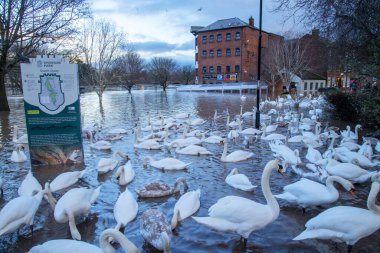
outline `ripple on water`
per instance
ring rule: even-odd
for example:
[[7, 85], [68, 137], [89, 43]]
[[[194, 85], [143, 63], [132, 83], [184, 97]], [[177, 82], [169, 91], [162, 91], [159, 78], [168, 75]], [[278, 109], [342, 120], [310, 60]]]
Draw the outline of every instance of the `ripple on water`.
[[[232, 188], [224, 182], [225, 178], [233, 168], [238, 168], [239, 172], [245, 174], [254, 185], [260, 186], [261, 174], [265, 165], [273, 156], [266, 141], [259, 141], [246, 148], [241, 139], [236, 142], [229, 142], [228, 152], [238, 149], [249, 150], [254, 153], [253, 159], [237, 163], [222, 163], [220, 159], [223, 149], [223, 145], [203, 144], [215, 155], [209, 156], [196, 156], [176, 155], [174, 150], [154, 151], [134, 149], [132, 130], [138, 121], [146, 124], [150, 112], [152, 120], [157, 120], [159, 114], [166, 116], [184, 112], [194, 117], [201, 117], [207, 120], [213, 119], [215, 108], [222, 117], [213, 125], [207, 124], [196, 128], [226, 133], [226, 112], [227, 108], [232, 118], [240, 112], [240, 96], [236, 94], [200, 93], [177, 93], [169, 89], [166, 93], [151, 91], [134, 91], [132, 97], [125, 92], [105, 92], [103, 99], [103, 105], [99, 105], [96, 93], [81, 94], [81, 109], [84, 116], [84, 127], [98, 122], [105, 129], [120, 127], [128, 129], [128, 133], [122, 140], [114, 142], [112, 151], [101, 151], [90, 149], [88, 140], [83, 140], [86, 166], [82, 168], [69, 167], [61, 168], [47, 166], [33, 169], [33, 174], [41, 184], [53, 179], [60, 173], [64, 171], [88, 169], [86, 176], [73, 187], [88, 187], [95, 188], [102, 184], [102, 190], [88, 217], [78, 218], [78, 227], [84, 241], [98, 245], [99, 234], [105, 229], [116, 225], [113, 215], [113, 207], [120, 193], [127, 187], [136, 198], [135, 190], [150, 182], [160, 180], [172, 186], [178, 177], [185, 177], [191, 190], [201, 189], [201, 206], [195, 216], [206, 216], [209, 208], [220, 198], [229, 195], [242, 196], [264, 204], [265, 202], [261, 188], [257, 187], [254, 192], [245, 192]], [[356, 198], [352, 197], [340, 188], [341, 196], [335, 205], [309, 208], [304, 216], [299, 208], [291, 206], [280, 200], [281, 212], [277, 220], [263, 229], [252, 233], [249, 238], [247, 248], [243, 251], [243, 245], [237, 234], [217, 232], [197, 223], [191, 218], [181, 221], [172, 238], [172, 252], [190, 252], [194, 253], [209, 252], [217, 253], [236, 252], [328, 252], [334, 250], [334, 244], [328, 241], [307, 240], [299, 242], [291, 240], [302, 231], [307, 220], [329, 207], [336, 205], [352, 205], [365, 208], [367, 195], [369, 190], [369, 183], [357, 185]], [[11, 113], [0, 113], [0, 142], [4, 144], [0, 152], [0, 175], [5, 181], [4, 198], [0, 199], [0, 208], [17, 195], [17, 189], [30, 168], [29, 163], [15, 164], [8, 161], [13, 147], [10, 142], [12, 138], [12, 127], [16, 124], [25, 129], [24, 109], [21, 98], [13, 98], [9, 100]], [[0, 252], [25, 252], [33, 246], [52, 239], [70, 238], [69, 224], [61, 224], [54, 221], [53, 213], [46, 201], [43, 201], [35, 219], [35, 231], [32, 237], [28, 227], [21, 228], [19, 237], [14, 233], [0, 237]], [[139, 248], [140, 252], [159, 252], [144, 241], [139, 231], [139, 219], [144, 211], [150, 208], [159, 208], [171, 220], [174, 205], [181, 195], [176, 195], [155, 199], [137, 199], [139, 207], [137, 218], [129, 223], [123, 233]], [[109, 157], [117, 150], [129, 154], [137, 177], [127, 186], [119, 186], [112, 171], [98, 177], [96, 165], [100, 158]], [[143, 158], [148, 155], [152, 156], [156, 159], [172, 156], [190, 164], [186, 170], [178, 171], [162, 171], [152, 167], [143, 168]], [[271, 175], [270, 185], [273, 193], [279, 193], [285, 185], [295, 182], [299, 177], [291, 172], [287, 172], [285, 178], [276, 172]], [[380, 252], [380, 245], [378, 239], [380, 232], [376, 233], [359, 241], [354, 248], [367, 252]], [[243, 105], [244, 111], [250, 110], [255, 103], [253, 95], [247, 95], [248, 99]], [[306, 149], [298, 144], [289, 144], [291, 149], [299, 148], [302, 158], [306, 153]], [[251, 118], [244, 120], [244, 128], [253, 126]], [[65, 190], [54, 194], [58, 199], [64, 194]], [[345, 251], [345, 245], [339, 245], [339, 251]], [[119, 159], [119, 167], [126, 161]], [[171, 138], [178, 138], [182, 134], [177, 134]], [[119, 246], [116, 252], [122, 252]], [[285, 133], [287, 129], [279, 129]]]

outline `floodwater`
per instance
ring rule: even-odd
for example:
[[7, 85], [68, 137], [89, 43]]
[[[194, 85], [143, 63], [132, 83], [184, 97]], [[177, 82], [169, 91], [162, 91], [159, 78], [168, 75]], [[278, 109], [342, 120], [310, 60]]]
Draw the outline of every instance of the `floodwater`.
[[[173, 150], [150, 151], [133, 148], [133, 136], [131, 132], [139, 117], [145, 126], [149, 112], [155, 117], [158, 113], [167, 116], [182, 112], [190, 113], [194, 117], [201, 117], [209, 121], [200, 129], [215, 129], [226, 133], [225, 126], [226, 118], [224, 114], [213, 127], [209, 124], [216, 108], [220, 114], [228, 108], [230, 115], [239, 114], [241, 101], [239, 94], [201, 93], [180, 93], [170, 89], [166, 92], [145, 90], [147, 91], [133, 91], [132, 96], [125, 92], [115, 91], [105, 92], [101, 107], [95, 93], [88, 93], [81, 95], [81, 109], [84, 116], [84, 127], [96, 123], [102, 125], [104, 129], [119, 127], [129, 129], [129, 134], [119, 141], [113, 143], [112, 152], [90, 150], [88, 140], [84, 140], [85, 160], [85, 167], [89, 170], [83, 180], [72, 187], [95, 187], [102, 185], [100, 196], [92, 208], [89, 217], [77, 219], [78, 228], [82, 236], [82, 240], [97, 245], [100, 233], [105, 229], [117, 225], [113, 215], [113, 208], [118, 196], [126, 188], [118, 186], [113, 171], [98, 177], [96, 165], [100, 158], [109, 157], [117, 150], [127, 153], [131, 159], [136, 175], [135, 179], [127, 187], [135, 195], [135, 190], [152, 181], [161, 180], [172, 185], [178, 177], [185, 177], [191, 190], [201, 189], [201, 206], [195, 216], [206, 216], [208, 208], [220, 198], [229, 195], [241, 196], [261, 203], [265, 203], [260, 184], [261, 173], [266, 163], [273, 158], [268, 145], [265, 141], [258, 141], [248, 147], [242, 143], [242, 139], [229, 145], [229, 152], [238, 149], [248, 149], [255, 153], [254, 158], [245, 162], [235, 163], [223, 163], [219, 160], [224, 147], [213, 144], [203, 144], [215, 154], [211, 156], [200, 156], [176, 155]], [[313, 240], [292, 241], [304, 228], [306, 221], [333, 205], [347, 205], [365, 208], [370, 182], [356, 186], [356, 197], [352, 196], [339, 185], [340, 199], [334, 204], [329, 206], [309, 208], [303, 216], [301, 209], [280, 201], [281, 210], [278, 219], [263, 229], [251, 233], [245, 250], [238, 234], [215, 231], [195, 222], [190, 218], [183, 220], [175, 231], [171, 240], [171, 248], [173, 253], [190, 252], [194, 253], [207, 252], [220, 253], [235, 252], [346, 252], [346, 246], [340, 243], [336, 248], [333, 242]], [[12, 163], [9, 159], [12, 151], [12, 128], [14, 124], [25, 127], [23, 104], [22, 98], [10, 98], [11, 113], [0, 113], [0, 140], [4, 147], [0, 151], [0, 175], [5, 180], [4, 197], [0, 199], [0, 208], [17, 195], [17, 189], [30, 168], [29, 161], [19, 164]], [[32, 236], [27, 226], [22, 228], [18, 237], [16, 233], [0, 236], [0, 252], [27, 252], [32, 246], [54, 239], [71, 238], [68, 224], [60, 224], [55, 222], [52, 210], [44, 199], [34, 219], [35, 230]], [[127, 225], [123, 233], [136, 245], [140, 252], [159, 252], [143, 240], [139, 230], [139, 220], [143, 212], [150, 208], [159, 208], [171, 220], [175, 203], [181, 195], [174, 195], [169, 197], [149, 200], [138, 199], [139, 211], [136, 219]], [[147, 154], [157, 159], [173, 156], [191, 164], [183, 171], [163, 172], [152, 167], [144, 168], [142, 160]], [[226, 176], [235, 166], [242, 173], [246, 174], [254, 185], [258, 185], [254, 192], [245, 192], [232, 188], [224, 182]], [[84, 169], [73, 167], [42, 167], [33, 169], [33, 173], [42, 185], [64, 171]], [[359, 241], [354, 247], [353, 252], [380, 252], [379, 231]], [[271, 173], [270, 184], [273, 193], [279, 193], [284, 186], [299, 179], [297, 175], [288, 170], [284, 177], [277, 173]], [[255, 103], [254, 96], [249, 94], [243, 105], [244, 111], [250, 110]], [[303, 162], [306, 149], [298, 144], [290, 144], [291, 149], [300, 148]], [[244, 122], [244, 128], [252, 125], [252, 120]], [[66, 190], [54, 195], [58, 200]], [[172, 139], [182, 135], [177, 133]], [[118, 253], [123, 251], [118, 247]]]

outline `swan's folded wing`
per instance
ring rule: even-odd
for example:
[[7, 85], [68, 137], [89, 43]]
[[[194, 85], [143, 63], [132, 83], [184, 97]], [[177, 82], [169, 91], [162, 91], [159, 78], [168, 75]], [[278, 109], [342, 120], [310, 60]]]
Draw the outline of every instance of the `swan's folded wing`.
[[290, 193], [296, 197], [299, 198], [303, 197], [316, 196], [322, 196], [328, 194], [328, 191], [327, 191], [325, 186], [321, 184], [305, 178], [302, 178], [302, 179], [292, 184], [285, 186], [284, 189], [285, 191]]
[[23, 218], [30, 211], [30, 207], [33, 206], [34, 201], [33, 197], [19, 197], [12, 200], [7, 204], [4, 206], [0, 213], [0, 229], [1, 229], [11, 222]]
[[234, 223], [242, 223], [248, 220], [257, 219], [259, 220], [268, 214], [268, 206], [253, 201], [245, 198], [234, 196], [226, 196], [226, 197], [219, 199], [217, 203], [210, 207], [209, 212], [209, 217], [219, 218], [228, 220]]
[[296, 237], [292, 239], [295, 240], [300, 240], [317, 238], [320, 239], [331, 239], [342, 240], [342, 239], [344, 235], [343, 233], [327, 229], [317, 229], [313, 230], [306, 230], [304, 231]]
[[243, 174], [234, 174], [236, 175], [229, 176], [226, 178], [226, 182], [234, 187], [242, 188], [246, 189], [250, 188], [254, 188], [258, 186], [253, 186], [247, 177]]

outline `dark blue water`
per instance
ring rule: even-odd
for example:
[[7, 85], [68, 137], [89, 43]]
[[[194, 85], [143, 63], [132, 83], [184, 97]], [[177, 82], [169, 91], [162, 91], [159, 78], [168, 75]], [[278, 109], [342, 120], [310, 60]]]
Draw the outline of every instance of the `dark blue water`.
[[[126, 188], [118, 186], [113, 171], [98, 177], [96, 165], [100, 158], [109, 156], [117, 150], [127, 153], [131, 159], [136, 175], [135, 179], [127, 186], [135, 195], [135, 190], [152, 181], [161, 180], [172, 185], [178, 177], [185, 177], [191, 190], [201, 189], [201, 207], [195, 216], [206, 216], [208, 208], [220, 198], [229, 195], [242, 196], [265, 204], [260, 185], [261, 172], [267, 162], [273, 158], [267, 143], [258, 141], [247, 149], [240, 138], [236, 143], [230, 143], [229, 152], [238, 149], [251, 150], [255, 154], [253, 158], [245, 162], [225, 164], [219, 161], [224, 147], [219, 145], [203, 144], [216, 155], [198, 157], [194, 156], [180, 155], [167, 151], [148, 151], [133, 148], [133, 137], [131, 130], [140, 118], [144, 125], [147, 121], [148, 111], [153, 116], [160, 114], [167, 116], [182, 112], [190, 113], [194, 117], [201, 117], [210, 121], [198, 128], [217, 130], [227, 133], [225, 125], [226, 119], [223, 115], [214, 126], [209, 124], [216, 108], [220, 114], [228, 108], [230, 115], [239, 114], [241, 101], [239, 94], [201, 93], [178, 93], [170, 89], [166, 94], [159, 91], [134, 91], [131, 95], [126, 92], [106, 92], [101, 106], [95, 93], [88, 93], [81, 96], [81, 108], [84, 115], [84, 127], [97, 122], [106, 129], [113, 127], [122, 127], [130, 130], [128, 135], [121, 140], [114, 143], [111, 152], [96, 151], [89, 148], [89, 141], [84, 139], [85, 167], [89, 170], [83, 181], [74, 186], [95, 187], [102, 185], [101, 193], [88, 218], [77, 218], [78, 228], [84, 241], [98, 245], [99, 234], [105, 229], [117, 225], [113, 215], [113, 208], [118, 196]], [[244, 251], [238, 234], [217, 232], [197, 223], [190, 218], [183, 220], [175, 231], [171, 241], [172, 252], [213, 252], [217, 253], [228, 252], [335, 252], [335, 246], [332, 242], [312, 240], [300, 241], [292, 241], [304, 228], [305, 222], [330, 206], [310, 208], [304, 216], [299, 208], [290, 206], [280, 200], [281, 213], [278, 219], [263, 229], [252, 233], [249, 238], [247, 247]], [[12, 138], [11, 131], [14, 124], [25, 127], [25, 123], [22, 98], [10, 98], [11, 113], [0, 113], [0, 140], [4, 147], [0, 151], [0, 175], [5, 180], [4, 197], [0, 201], [1, 208], [10, 200], [17, 196], [17, 189], [30, 168], [29, 161], [19, 165], [9, 161], [13, 146], [10, 142]], [[44, 200], [35, 217], [35, 231], [32, 237], [27, 227], [21, 229], [19, 238], [16, 233], [0, 236], [0, 252], [26, 252], [33, 246], [54, 239], [71, 238], [68, 224], [55, 223], [53, 212]], [[145, 210], [156, 207], [165, 213], [170, 221], [175, 203], [180, 194], [168, 197], [151, 200], [138, 200], [139, 208], [137, 218], [126, 226], [124, 233], [138, 248], [142, 252], [158, 252], [145, 242], [139, 232], [139, 219]], [[151, 167], [144, 170], [142, 160], [147, 154], [157, 159], [169, 156], [174, 156], [191, 165], [185, 171], [163, 172]], [[245, 192], [234, 189], [224, 182], [226, 176], [235, 167], [248, 176], [252, 183], [259, 186], [254, 192]], [[365, 207], [370, 184], [358, 185], [355, 199], [340, 188], [340, 199], [333, 205], [345, 205]], [[33, 168], [34, 174], [41, 184], [53, 179], [63, 171], [78, 170], [83, 168], [68, 167], [62, 168], [50, 167]], [[359, 241], [355, 246], [353, 252], [380, 252], [379, 231], [370, 236]], [[271, 175], [270, 185], [273, 193], [279, 193], [284, 186], [299, 179], [297, 175], [287, 171], [285, 178], [276, 172]], [[247, 95], [248, 99], [243, 105], [244, 111], [250, 110], [255, 103], [254, 95]], [[291, 149], [300, 148], [302, 161], [306, 149], [299, 145], [290, 145]], [[338, 244], [338, 252], [345, 252], [347, 247], [343, 244]], [[253, 121], [244, 122], [244, 128], [251, 127]], [[58, 199], [65, 191], [55, 195]], [[176, 134], [171, 138], [177, 138], [182, 134]], [[286, 128], [279, 131], [286, 132]]]

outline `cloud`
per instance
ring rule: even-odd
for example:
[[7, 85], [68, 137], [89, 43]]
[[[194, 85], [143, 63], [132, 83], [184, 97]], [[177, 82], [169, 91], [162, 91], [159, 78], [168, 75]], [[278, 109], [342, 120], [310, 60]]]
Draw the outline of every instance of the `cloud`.
[[[100, 0], [92, 0], [93, 14], [95, 18], [99, 18], [108, 19], [114, 22], [127, 33], [127, 39], [144, 58], [149, 58], [163, 55], [175, 57], [185, 62], [194, 62], [194, 37], [190, 32], [190, 26], [206, 26], [218, 20], [223, 19], [237, 17], [246, 22], [251, 15], [255, 20], [255, 25], [258, 26], [259, 6], [259, 0], [235, 0], [232, 6], [230, 0], [195, 0], [189, 1], [167, 0], [112, 0], [108, 1]], [[273, 7], [273, 0], [268, 0], [263, 7], [263, 29], [269, 32], [279, 33], [290, 28], [295, 25], [282, 24], [283, 15], [269, 12]], [[199, 7], [203, 10], [198, 11]]]

